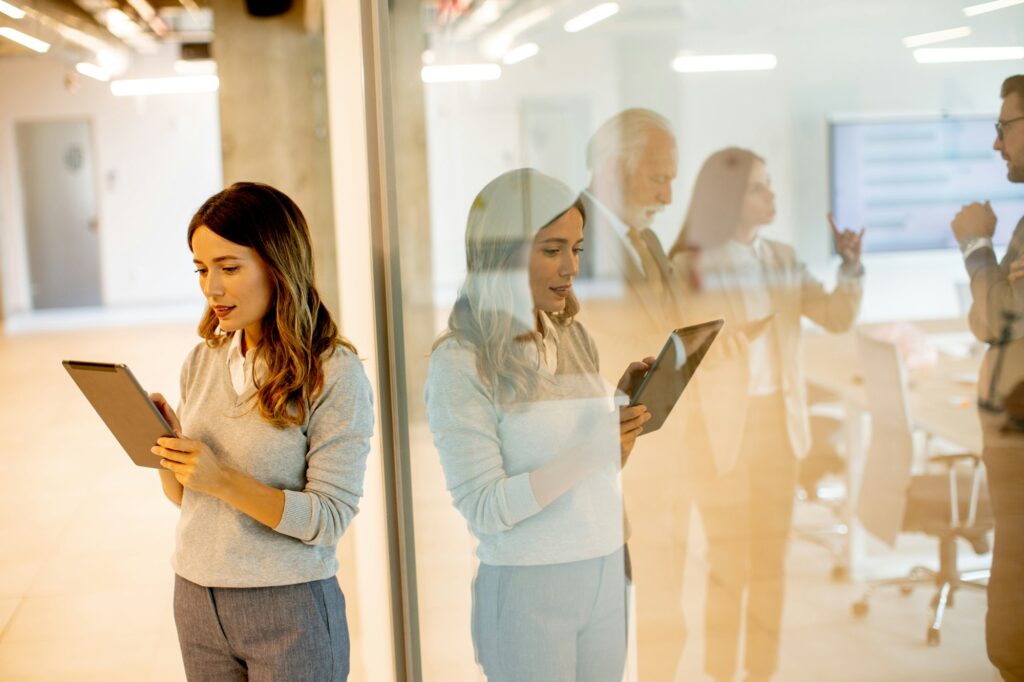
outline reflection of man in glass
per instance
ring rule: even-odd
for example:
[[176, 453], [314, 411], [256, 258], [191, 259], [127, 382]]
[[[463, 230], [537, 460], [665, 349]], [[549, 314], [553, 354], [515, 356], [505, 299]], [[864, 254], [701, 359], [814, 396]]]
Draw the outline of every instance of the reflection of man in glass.
[[[477, 659], [491, 682], [620, 682], [624, 667], [627, 635], [623, 519], [618, 483], [619, 472], [649, 416], [641, 405], [615, 411], [610, 392], [599, 377], [597, 352], [585, 327], [574, 319], [580, 308], [573, 290], [584, 239], [584, 217], [574, 193], [561, 183], [529, 168], [502, 174], [479, 192], [470, 211], [466, 237], [467, 276], [444, 333], [431, 355], [426, 391], [427, 415], [453, 501], [477, 539], [480, 567], [473, 588], [472, 634]], [[629, 362], [619, 383], [625, 385], [648, 365]]]
[[[588, 256], [595, 260], [595, 277], [581, 314], [597, 345], [604, 366], [611, 369], [629, 359], [657, 353], [681, 318], [671, 266], [651, 226], [656, 214], [672, 202], [672, 183], [677, 171], [677, 146], [671, 126], [663, 116], [646, 109], [628, 109], [607, 120], [593, 135], [586, 153], [592, 181], [580, 197], [586, 213]], [[638, 659], [641, 680], [672, 680], [687, 635], [682, 610], [682, 585], [691, 498], [682, 462], [679, 417], [674, 412], [661, 430], [644, 437], [623, 478], [630, 536], [628, 545], [636, 590]]]
[[[1024, 380], [1024, 282], [1019, 281], [1024, 275], [1024, 218], [1017, 225], [1002, 261], [998, 263], [991, 244], [996, 224], [995, 215], [988, 202], [965, 205], [953, 220], [952, 228], [963, 252], [973, 300], [969, 315], [970, 328], [979, 340], [992, 344], [985, 356], [978, 385], [981, 399], [990, 405], [1001, 406], [1009, 393]], [[1006, 680], [1024, 681], [1024, 498], [1024, 432], [1004, 429], [1005, 416], [993, 410], [980, 410], [984, 448], [983, 452], [995, 522], [995, 532], [986, 624], [986, 639], [989, 658]], [[993, 147], [1007, 162], [1008, 180], [1024, 184], [1024, 74], [1005, 79], [1001, 93], [1003, 102], [996, 128], [997, 134]], [[1001, 370], [992, 391], [993, 375], [1000, 352], [1003, 356]]]

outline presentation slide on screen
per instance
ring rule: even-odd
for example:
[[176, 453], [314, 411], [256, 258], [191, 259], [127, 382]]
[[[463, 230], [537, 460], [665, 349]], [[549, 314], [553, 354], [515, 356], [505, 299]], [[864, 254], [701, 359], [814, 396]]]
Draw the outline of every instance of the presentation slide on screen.
[[994, 118], [974, 117], [947, 117], [915, 120], [905, 118], [831, 123], [831, 170], [832, 210], [839, 225], [866, 227], [864, 251], [876, 252], [946, 249], [957, 247], [949, 225], [962, 205], [975, 201], [990, 201], [997, 216], [996, 245], [1005, 245], [1024, 212], [1024, 184], [1008, 182], [1006, 163], [992, 147], [995, 137]]

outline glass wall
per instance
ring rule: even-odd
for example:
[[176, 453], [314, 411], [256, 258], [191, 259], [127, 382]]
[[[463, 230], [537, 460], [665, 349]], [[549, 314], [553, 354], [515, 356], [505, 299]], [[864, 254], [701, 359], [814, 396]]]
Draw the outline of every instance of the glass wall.
[[[391, 288], [402, 303], [390, 319], [399, 353], [400, 455], [413, 654], [423, 680], [755, 680], [980, 680], [995, 675], [985, 652], [985, 592], [954, 581], [955, 610], [919, 565], [944, 570], [939, 586], [959, 569], [981, 579], [992, 558], [989, 503], [969, 506], [974, 464], [933, 460], [944, 453], [982, 451], [975, 386], [985, 349], [968, 330], [969, 278], [951, 224], [963, 204], [991, 201], [999, 256], [1024, 208], [1024, 188], [993, 144], [1004, 78], [1023, 71], [1024, 5], [969, 13], [955, 0], [902, 2], [804, 1], [394, 0], [379, 36], [388, 73], [392, 235]], [[958, 531], [950, 530], [947, 474], [964, 481]], [[874, 580], [912, 574], [918, 583], [872, 588]]]

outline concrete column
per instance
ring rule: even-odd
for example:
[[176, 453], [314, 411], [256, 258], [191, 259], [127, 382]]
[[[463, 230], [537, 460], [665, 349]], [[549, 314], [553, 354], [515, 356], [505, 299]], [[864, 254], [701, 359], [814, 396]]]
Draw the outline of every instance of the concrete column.
[[319, 291], [337, 319], [339, 308], [325, 75], [325, 56], [322, 30], [307, 18], [307, 0], [298, 0], [287, 14], [266, 18], [250, 17], [240, 0], [212, 0], [215, 37], [213, 52], [220, 78], [220, 102], [224, 184], [243, 180], [265, 182], [287, 193], [301, 208], [311, 229]]

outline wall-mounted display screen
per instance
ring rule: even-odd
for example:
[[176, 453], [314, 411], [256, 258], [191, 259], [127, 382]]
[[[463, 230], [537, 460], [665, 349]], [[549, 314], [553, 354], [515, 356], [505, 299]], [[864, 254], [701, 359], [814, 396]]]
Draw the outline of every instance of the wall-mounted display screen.
[[994, 117], [972, 116], [951, 116], [938, 118], [875, 118], [868, 120], [835, 120], [830, 123], [831, 155], [831, 205], [838, 224], [866, 227], [865, 252], [909, 251], [953, 248], [957, 245], [950, 228], [950, 222], [962, 205], [975, 201], [990, 201], [998, 217], [995, 244], [1004, 246], [1024, 211], [1024, 185], [1008, 182], [1006, 163], [992, 147], [995, 136]]

